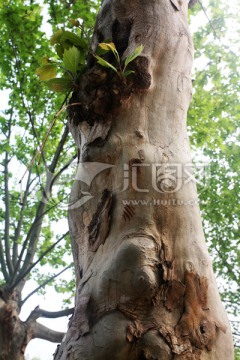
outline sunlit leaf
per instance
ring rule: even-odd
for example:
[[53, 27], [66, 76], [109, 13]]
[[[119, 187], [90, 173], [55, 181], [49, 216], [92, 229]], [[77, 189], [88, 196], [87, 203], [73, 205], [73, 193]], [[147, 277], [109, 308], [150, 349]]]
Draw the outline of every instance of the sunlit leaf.
[[73, 33], [69, 31], [64, 31], [62, 34], [61, 38], [61, 42], [65, 42], [63, 41], [66, 40], [71, 43], [71, 44], [82, 48], [82, 49], [86, 49], [88, 46], [86, 39], [84, 39]]
[[114, 43], [112, 42], [110, 43], [99, 43], [98, 46], [102, 49], [106, 51], [112, 51], [112, 52], [116, 51], [116, 48]]
[[75, 76], [77, 73], [80, 57], [80, 53], [78, 49], [76, 47], [72, 47], [68, 49], [66, 49], [64, 50], [63, 59], [63, 64], [65, 68], [69, 71]]
[[123, 74], [124, 76], [125, 77], [126, 77], [134, 73], [136, 73], [132, 70], [126, 70], [126, 72], [125, 70]]
[[117, 73], [118, 73], [117, 69], [112, 65], [108, 62], [97, 55], [95, 55], [95, 59], [96, 58], [98, 63], [102, 66], [107, 68], [111, 68], [113, 70]]
[[54, 78], [47, 81], [46, 84], [50, 90], [57, 92], [65, 92], [71, 90], [73, 86], [73, 81], [69, 79], [61, 78]]
[[80, 26], [80, 22], [79, 21], [72, 18], [69, 18], [69, 22], [72, 23], [70, 24], [76, 27], [79, 27]]
[[125, 67], [136, 58], [142, 53], [143, 49], [143, 45], [138, 46], [125, 60], [124, 63]]
[[63, 33], [63, 30], [59, 29], [61, 30], [58, 30], [54, 33], [50, 39], [50, 44], [53, 45], [57, 44], [59, 41]]
[[51, 64], [47, 64], [49, 65], [44, 65], [38, 68], [37, 67], [36, 73], [41, 81], [45, 81], [50, 79], [56, 77], [57, 71], [56, 66]]

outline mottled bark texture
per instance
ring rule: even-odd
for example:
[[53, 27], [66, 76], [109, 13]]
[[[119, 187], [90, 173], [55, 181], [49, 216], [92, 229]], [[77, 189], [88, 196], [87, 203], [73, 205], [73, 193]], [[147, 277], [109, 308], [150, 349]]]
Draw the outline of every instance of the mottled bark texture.
[[[81, 102], [70, 113], [69, 125], [79, 150], [82, 165], [72, 190], [69, 213], [69, 220], [77, 277], [76, 309], [65, 338], [55, 355], [55, 359], [96, 360], [174, 359], [217, 360], [233, 359], [232, 337], [228, 321], [217, 291], [210, 260], [204, 240], [195, 184], [182, 171], [175, 180], [160, 171], [164, 164], [183, 167], [191, 162], [189, 143], [186, 127], [186, 117], [192, 93], [191, 70], [193, 59], [193, 45], [187, 22], [188, 0], [104, 0], [96, 24], [92, 45], [94, 51], [100, 41], [111, 38], [123, 59], [134, 51], [137, 45], [143, 44], [144, 50], [131, 66], [135, 72], [125, 82], [112, 72], [97, 66], [90, 57], [88, 70], [81, 81], [79, 91], [73, 94], [72, 102]], [[83, 172], [92, 168], [90, 163], [103, 163], [113, 165], [95, 176], [90, 184]], [[173, 191], [177, 181], [186, 181], [177, 191]], [[122, 191], [128, 179], [130, 183], [126, 190]], [[125, 199], [139, 201], [134, 203], [126, 203]], [[81, 205], [88, 194], [90, 199]], [[107, 61], [115, 61], [109, 56]]]

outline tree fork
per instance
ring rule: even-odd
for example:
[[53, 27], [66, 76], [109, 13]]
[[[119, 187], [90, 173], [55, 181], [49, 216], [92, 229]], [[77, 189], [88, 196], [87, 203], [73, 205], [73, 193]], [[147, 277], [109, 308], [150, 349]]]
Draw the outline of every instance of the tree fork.
[[[69, 126], [80, 152], [81, 165], [78, 175], [86, 182], [74, 181], [69, 208], [69, 221], [77, 279], [76, 307], [67, 335], [55, 354], [55, 359], [95, 360], [173, 359], [218, 360], [233, 359], [233, 347], [230, 327], [218, 293], [203, 234], [195, 183], [187, 179], [186, 174], [179, 172], [174, 184], [166, 173], [156, 170], [176, 165], [181, 169], [191, 162], [189, 143], [186, 127], [186, 117], [192, 93], [191, 70], [193, 59], [193, 45], [187, 22], [188, 6], [195, 2], [171, 0], [144, 1], [104, 0], [97, 19], [91, 49], [95, 51], [98, 43], [112, 38], [123, 60], [141, 43], [144, 47], [142, 54], [135, 60], [134, 67], [135, 73], [122, 84], [90, 60], [89, 68], [71, 101], [83, 104], [70, 113]], [[106, 169], [86, 180], [91, 169], [90, 164], [107, 164]], [[173, 191], [178, 180], [184, 182], [178, 191]], [[92, 196], [84, 203], [86, 192]]]

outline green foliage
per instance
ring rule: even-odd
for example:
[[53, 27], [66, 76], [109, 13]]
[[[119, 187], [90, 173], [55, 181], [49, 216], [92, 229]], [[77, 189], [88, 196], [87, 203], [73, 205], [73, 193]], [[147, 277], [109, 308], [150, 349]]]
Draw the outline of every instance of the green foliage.
[[[64, 92], [73, 90], [77, 86], [76, 84], [77, 80], [81, 73], [83, 73], [85, 68], [88, 48], [88, 41], [86, 37], [84, 37], [84, 33], [79, 22], [72, 19], [69, 19], [70, 23], [77, 25], [78, 35], [71, 31], [60, 29], [55, 32], [50, 39], [50, 44], [55, 47], [56, 55], [60, 60], [52, 60], [45, 56], [42, 60], [42, 66], [36, 69], [36, 74], [39, 76], [39, 80], [44, 81], [50, 90], [57, 92]], [[57, 73], [61, 73], [61, 77], [56, 78]]]
[[235, 349], [235, 355], [234, 359], [236, 360], [240, 360], [240, 349], [238, 348], [239, 349]]
[[117, 65], [117, 67], [116, 67], [104, 59], [100, 56], [96, 54], [94, 55], [97, 60], [97, 61], [101, 66], [112, 69], [112, 70], [118, 74], [120, 78], [124, 79], [125, 78], [131, 74], [135, 72], [132, 70], [127, 69], [127, 66], [142, 53], [143, 49], [143, 45], [138, 45], [135, 49], [130, 55], [126, 57], [124, 61], [121, 60], [118, 52], [116, 48], [114, 43], [110, 42], [111, 43], [99, 43], [98, 46], [99, 48], [98, 53], [101, 54], [105, 54], [109, 52], [110, 52], [114, 55]]
[[[193, 86], [194, 90], [192, 102], [188, 115], [188, 122], [192, 145], [197, 157], [210, 160], [211, 175], [209, 183], [204, 190], [199, 188], [201, 209], [204, 222], [205, 235], [213, 261], [214, 270], [219, 282], [220, 291], [228, 311], [236, 316], [240, 300], [239, 290], [240, 264], [239, 241], [240, 196], [239, 192], [240, 184], [239, 176], [240, 160], [240, 143], [239, 139], [240, 109], [239, 103], [240, 83], [239, 79], [240, 69], [240, 63], [236, 45], [231, 33], [233, 28], [236, 37], [236, 28], [239, 32], [239, 25], [234, 19], [234, 8], [239, 11], [239, 3], [230, 8], [226, 1], [212, 2], [206, 7], [211, 23], [205, 17], [206, 23], [202, 24], [194, 34], [195, 56], [195, 62], [200, 64], [201, 68], [195, 70]], [[190, 16], [191, 21], [196, 24], [196, 16], [204, 14], [199, 4], [194, 8], [194, 16]]]
[[80, 58], [80, 51], [74, 46], [67, 49], [65, 49], [63, 55], [63, 63], [64, 67], [68, 73], [70, 73], [73, 78], [76, 77], [78, 69]]
[[[69, 137], [64, 114], [59, 115], [61, 120], [54, 125], [44, 149], [41, 164], [35, 163], [22, 181], [23, 204], [20, 203], [20, 188], [18, 183], [32, 157], [42, 142], [56, 112], [60, 107], [66, 96], [62, 92], [73, 88], [73, 83], [84, 67], [88, 43], [98, 6], [97, 1], [75, 2], [70, 5], [65, 1], [57, 3], [49, 0], [44, 1], [45, 5], [44, 11], [36, 1], [18, 0], [10, 0], [0, 7], [1, 37], [0, 68], [0, 83], [1, 99], [0, 126], [1, 139], [0, 162], [1, 167], [0, 180], [8, 185], [0, 188], [0, 200], [1, 204], [0, 215], [4, 224], [0, 229], [0, 235], [4, 251], [4, 258], [0, 260], [0, 284], [10, 284], [22, 277], [32, 262], [34, 262], [66, 232], [66, 213], [69, 190], [73, 180], [71, 165], [75, 157], [75, 151], [72, 138]], [[71, 250], [68, 235], [60, 243], [44, 256], [34, 270], [24, 277], [24, 281], [30, 278], [35, 280], [40, 285], [51, 276], [59, 272], [70, 263]], [[54, 35], [51, 39], [52, 47], [43, 29], [47, 22], [51, 27]], [[69, 18], [69, 28], [74, 26], [74, 30], [64, 30]], [[41, 267], [48, 269], [43, 279], [40, 275], [44, 271]], [[47, 87], [57, 92], [53, 95]], [[53, 223], [59, 232], [53, 231]], [[60, 57], [55, 53], [58, 49]], [[44, 81], [39, 83], [39, 78]], [[50, 15], [48, 19], [47, 10]]]
[[143, 50], [143, 45], [138, 45], [140, 46], [136, 47], [134, 51], [129, 56], [128, 55], [124, 61], [124, 64], [123, 73], [128, 65], [129, 64], [141, 54]]
[[36, 70], [36, 74], [38, 75], [40, 80], [43, 81], [48, 80], [55, 77], [57, 73], [57, 70], [55, 65], [50, 64], [48, 65], [44, 65], [39, 68]]

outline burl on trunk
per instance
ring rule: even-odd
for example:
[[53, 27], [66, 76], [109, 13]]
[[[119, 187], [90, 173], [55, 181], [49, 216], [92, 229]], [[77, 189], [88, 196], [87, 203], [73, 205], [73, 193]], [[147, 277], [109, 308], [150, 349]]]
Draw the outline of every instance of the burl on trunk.
[[[189, 169], [191, 162], [189, 143], [186, 127], [186, 117], [192, 93], [191, 70], [193, 59], [193, 45], [187, 22], [188, 0], [104, 0], [97, 19], [91, 49], [95, 51], [99, 43], [108, 40], [113, 41], [123, 60], [141, 43], [144, 47], [143, 52], [132, 64], [133, 73], [125, 81], [112, 71], [99, 66], [90, 56], [88, 69], [81, 80], [78, 91], [74, 93], [71, 101], [80, 103], [69, 114], [69, 125], [80, 152], [78, 173], [72, 191], [69, 208], [69, 221], [77, 278], [76, 309], [65, 338], [55, 355], [55, 359], [97, 360], [174, 359], [194, 359], [233, 360], [233, 350], [231, 332], [227, 318], [219, 297], [203, 234], [197, 196], [196, 185]], [[108, 56], [109, 63], [114, 60]]]

